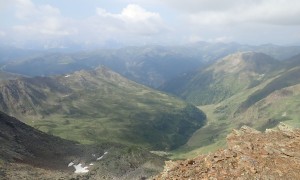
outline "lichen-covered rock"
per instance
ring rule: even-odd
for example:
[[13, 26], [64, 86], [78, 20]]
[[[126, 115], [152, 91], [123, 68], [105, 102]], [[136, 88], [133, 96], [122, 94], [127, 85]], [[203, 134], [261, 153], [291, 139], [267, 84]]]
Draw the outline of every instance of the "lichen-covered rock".
[[201, 179], [300, 179], [300, 129], [293, 129], [281, 122], [276, 129], [262, 133], [244, 125], [240, 130], [233, 130], [233, 132], [227, 136], [228, 148], [207, 155], [203, 155], [191, 160], [181, 161], [168, 167], [168, 170], [163, 172], [158, 176], [154, 178], [155, 180], [168, 179], [188, 179], [192, 180]]

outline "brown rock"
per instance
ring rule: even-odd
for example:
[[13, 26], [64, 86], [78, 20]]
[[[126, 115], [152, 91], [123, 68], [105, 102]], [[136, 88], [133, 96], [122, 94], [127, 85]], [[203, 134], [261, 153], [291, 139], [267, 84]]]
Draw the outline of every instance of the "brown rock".
[[167, 174], [164, 172], [156, 177], [157, 180], [164, 179], [243, 179], [300, 179], [300, 129], [292, 129], [284, 124], [281, 123], [276, 129], [267, 131], [262, 133], [251, 128], [244, 126], [239, 130], [234, 130], [227, 136], [228, 149], [220, 150], [214, 153], [200, 156], [191, 160], [187, 160], [182, 162], [184, 165], [184, 173], [180, 173], [183, 168], [181, 164], [174, 162], [173, 167]]

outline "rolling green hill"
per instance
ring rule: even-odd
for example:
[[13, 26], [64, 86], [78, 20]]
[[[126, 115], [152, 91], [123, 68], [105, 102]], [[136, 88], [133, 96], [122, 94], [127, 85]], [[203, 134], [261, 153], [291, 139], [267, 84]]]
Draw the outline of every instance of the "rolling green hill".
[[140, 145], [152, 149], [173, 149], [185, 143], [193, 132], [205, 124], [205, 114], [195, 107], [173, 97], [138, 84], [131, 81], [108, 69], [102, 67], [91, 71], [80, 71], [62, 76], [50, 77], [23, 78], [15, 80], [6, 81], [0, 84], [0, 109], [9, 114], [22, 119], [28, 124], [42, 131], [68, 139], [86, 143], [114, 142], [126, 144]]

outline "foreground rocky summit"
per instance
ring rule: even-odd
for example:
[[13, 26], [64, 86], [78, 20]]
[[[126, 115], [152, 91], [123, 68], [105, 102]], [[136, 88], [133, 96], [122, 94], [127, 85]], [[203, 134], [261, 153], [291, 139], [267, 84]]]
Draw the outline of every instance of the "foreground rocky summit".
[[167, 179], [239, 179], [300, 179], [300, 129], [293, 129], [282, 123], [280, 123], [275, 130], [267, 130], [263, 133], [255, 130], [244, 125], [240, 130], [233, 130], [233, 132], [227, 136], [228, 148], [206, 155], [200, 156], [194, 159], [176, 162], [167, 162], [164, 171], [154, 180]]

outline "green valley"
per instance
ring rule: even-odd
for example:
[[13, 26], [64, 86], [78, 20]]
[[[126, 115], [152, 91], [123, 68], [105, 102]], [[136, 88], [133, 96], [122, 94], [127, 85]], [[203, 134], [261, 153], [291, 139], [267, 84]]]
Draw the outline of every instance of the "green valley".
[[48, 77], [23, 78], [15, 80], [6, 81], [0, 84], [0, 96], [1, 102], [0, 107], [2, 111], [19, 118], [28, 124], [42, 131], [68, 139], [78, 141], [85, 144], [111, 142], [133, 145], [139, 145], [147, 148], [164, 150], [173, 149], [185, 143], [192, 134], [195, 131], [204, 125], [206, 120], [205, 114], [192, 105], [186, 103], [176, 98], [135, 83], [104, 67], [101, 67], [91, 71], [78, 71], [74, 73], [61, 76]]

